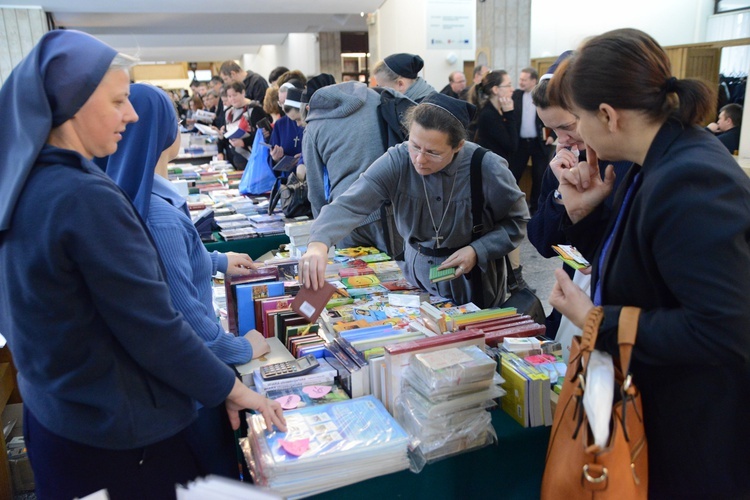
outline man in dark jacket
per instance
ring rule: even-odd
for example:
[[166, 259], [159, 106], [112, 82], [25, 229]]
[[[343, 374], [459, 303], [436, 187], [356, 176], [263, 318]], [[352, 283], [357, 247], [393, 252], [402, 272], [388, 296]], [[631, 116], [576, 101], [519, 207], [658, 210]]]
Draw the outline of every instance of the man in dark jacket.
[[517, 118], [516, 122], [519, 129], [519, 144], [516, 154], [511, 158], [510, 165], [511, 170], [518, 183], [522, 177], [530, 156], [532, 161], [532, 188], [529, 201], [531, 214], [535, 212], [545, 169], [549, 163], [551, 155], [543, 133], [543, 124], [537, 115], [531, 94], [538, 81], [538, 73], [532, 68], [524, 68], [521, 72], [519, 79], [519, 88], [515, 90], [512, 97]]
[[248, 70], [244, 70], [235, 62], [230, 60], [223, 63], [220, 68], [220, 73], [225, 85], [234, 81], [244, 84], [245, 90], [245, 95], [248, 100], [247, 104], [258, 104], [262, 105], [265, 95], [266, 90], [269, 86], [266, 80], [260, 75]]

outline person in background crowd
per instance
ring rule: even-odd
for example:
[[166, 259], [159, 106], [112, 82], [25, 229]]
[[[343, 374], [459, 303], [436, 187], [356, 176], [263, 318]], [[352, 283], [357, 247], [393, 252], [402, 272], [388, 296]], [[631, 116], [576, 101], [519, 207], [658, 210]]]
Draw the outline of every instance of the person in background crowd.
[[476, 88], [482, 81], [485, 76], [491, 71], [489, 67], [485, 65], [479, 65], [474, 68], [473, 73], [473, 78], [472, 85], [466, 88], [460, 96], [460, 99], [465, 100], [472, 103], [476, 103], [478, 99], [476, 95], [477, 90]]
[[[304, 88], [307, 82], [306, 76], [299, 70], [290, 70], [279, 76], [279, 78], [275, 81], [280, 90], [286, 82], [291, 82], [298, 88]], [[281, 104], [283, 107], [283, 102]]]
[[266, 95], [263, 102], [263, 108], [267, 115], [271, 117], [272, 124], [275, 124], [283, 115], [283, 111], [279, 103], [279, 89], [272, 85], [266, 92]]
[[738, 154], [740, 141], [743, 107], [738, 104], [727, 104], [721, 108], [717, 122], [710, 123], [707, 127], [710, 131], [717, 135], [718, 138], [732, 154]]
[[473, 142], [491, 150], [509, 162], [518, 147], [518, 131], [516, 125], [516, 118], [512, 96], [513, 88], [510, 77], [505, 70], [488, 72], [479, 85], [477, 94], [480, 100], [476, 120], [476, 128]]
[[466, 88], [467, 81], [465, 76], [463, 72], [459, 71], [453, 71], [449, 76], [449, 83], [439, 92], [450, 97], [458, 99], [460, 98], [460, 96]]
[[200, 109], [203, 109], [204, 105], [203, 101], [198, 94], [193, 94], [190, 99], [188, 103], [189, 105], [189, 109], [185, 117], [185, 129], [189, 132], [197, 132], [197, 129], [195, 127], [196, 120], [194, 116], [196, 111]]
[[549, 145], [554, 141], [551, 137], [548, 143], [544, 133], [542, 121], [537, 115], [530, 92], [537, 85], [538, 73], [532, 68], [526, 68], [521, 71], [519, 79], [519, 88], [513, 92], [513, 98], [518, 119], [517, 124], [519, 131], [519, 145], [516, 154], [510, 162], [511, 170], [518, 183], [521, 179], [531, 157], [532, 165], [532, 186], [529, 199], [530, 211], [533, 215], [536, 210], [540, 192], [542, 177], [551, 157]]
[[[750, 399], [750, 249], [750, 180], [725, 147], [697, 126], [714, 111], [716, 92], [702, 81], [673, 77], [667, 54], [651, 36], [634, 29], [618, 29], [589, 39], [570, 60], [560, 65], [549, 85], [550, 97], [579, 118], [577, 129], [588, 148], [587, 161], [559, 171], [559, 189], [566, 212], [562, 225], [574, 246], [593, 264], [591, 296], [582, 292], [561, 269], [555, 270], [556, 281], [549, 302], [581, 329], [593, 307], [604, 308], [596, 347], [616, 357], [618, 321], [624, 305], [642, 308], [629, 371], [642, 396], [644, 429], [648, 440], [649, 490], [650, 499], [749, 498], [750, 490], [746, 476], [750, 432], [746, 429]], [[596, 161], [598, 157], [635, 164], [625, 175], [611, 211], [601, 203], [610, 194], [614, 180], [613, 168], [608, 166], [603, 180]]]
[[402, 53], [390, 55], [383, 60], [377, 63], [373, 69], [373, 75], [379, 87], [391, 88], [403, 94], [418, 103], [428, 95], [435, 92], [435, 89], [431, 86], [421, 77], [418, 74], [424, 66], [424, 61], [420, 56], [412, 54]]
[[[323, 87], [315, 92], [309, 100], [309, 110], [305, 118], [307, 123], [303, 140], [303, 151], [306, 161], [308, 185], [308, 194], [314, 217], [317, 217], [323, 207], [344, 193], [372, 163], [385, 153], [380, 130], [379, 94], [362, 83], [352, 81]], [[380, 206], [340, 241], [333, 243], [340, 247], [370, 246], [396, 254], [403, 253], [404, 243], [393, 224], [392, 209], [384, 226]], [[350, 148], [350, 136], [339, 131], [348, 130], [352, 135], [361, 139], [362, 147]]]
[[241, 83], [245, 89], [246, 105], [256, 104], [260, 106], [265, 96], [265, 92], [269, 85], [262, 76], [249, 70], [244, 70], [235, 62], [230, 60], [223, 62], [220, 68], [220, 75], [226, 85], [233, 82]]
[[[213, 307], [211, 280], [216, 271], [233, 275], [245, 275], [256, 266], [248, 255], [229, 252], [225, 254], [207, 251], [190, 217], [186, 202], [174, 189], [168, 180], [167, 165], [179, 151], [179, 137], [176, 120], [165, 95], [155, 87], [143, 84], [131, 84], [130, 99], [140, 120], [127, 128], [116, 152], [103, 160], [107, 174], [128, 194], [149, 231], [164, 265], [173, 307], [182, 315], [206, 345], [220, 360], [229, 365], [244, 364], [267, 353], [270, 349], [267, 342], [259, 332], [252, 330], [239, 337], [227, 332], [221, 327]], [[202, 466], [201, 475], [217, 474], [238, 480], [238, 463], [234, 435], [225, 411], [220, 407], [201, 407], [198, 412], [198, 418], [193, 424], [191, 437], [201, 451], [198, 458]]]
[[246, 166], [259, 121], [267, 116], [260, 105], [255, 104], [247, 105], [243, 85], [238, 82], [233, 82], [227, 86], [227, 97], [232, 106], [225, 112], [226, 125], [222, 133], [227, 133], [237, 125], [245, 131], [242, 137], [229, 139], [229, 160], [238, 170], [243, 170]]
[[[302, 140], [304, 129], [299, 111], [300, 105], [300, 99], [293, 100], [287, 103], [287, 94], [290, 90], [295, 89], [299, 92], [299, 97], [301, 97], [302, 87], [295, 87], [296, 79], [285, 83], [279, 88], [279, 104], [283, 107], [284, 115], [275, 124], [269, 142], [271, 146], [270, 154], [271, 160], [274, 165], [280, 161], [284, 156], [290, 156], [299, 158], [302, 151]], [[277, 172], [277, 175], [284, 178], [288, 176], [288, 172]], [[287, 108], [291, 109], [294, 116], [287, 116]]]
[[[481, 224], [490, 229], [476, 239], [472, 238], [472, 225], [466, 222], [472, 219], [470, 169], [472, 155], [479, 146], [464, 140], [470, 114], [467, 103], [434, 92], [407, 112], [409, 140], [391, 148], [368, 168], [345, 192], [323, 207], [312, 225], [307, 252], [300, 261], [300, 277], [305, 286], [317, 289], [324, 280], [328, 248], [347, 235], [387, 200], [392, 200], [397, 230], [407, 244], [402, 269], [409, 282], [433, 294], [449, 298], [459, 303], [477, 301], [491, 307], [502, 303], [505, 297], [505, 265], [495, 267], [495, 263], [519, 244], [523, 238], [528, 212], [521, 192], [517, 187], [503, 159], [491, 152], [485, 154], [481, 166], [481, 184], [485, 200]], [[438, 269], [455, 268], [457, 278], [436, 283], [429, 281], [429, 271], [435, 265]], [[476, 288], [483, 297], [472, 296]], [[479, 266], [480, 272], [471, 273], [475, 266]], [[473, 289], [470, 278], [478, 280]]]
[[[0, 280], [0, 326], [13, 355], [19, 389], [24, 401], [24, 436], [39, 498], [75, 498], [106, 489], [110, 498], [175, 498], [175, 484], [193, 480], [200, 470], [186, 429], [195, 418], [195, 400], [210, 408], [225, 400], [233, 428], [239, 427], [238, 409], [252, 407], [264, 415], [268, 428], [286, 429], [281, 407], [245, 387], [225, 364], [215, 357], [171, 305], [163, 265], [136, 210], [118, 186], [91, 161], [114, 153], [126, 127], [139, 119], [129, 101], [129, 68], [135, 62], [94, 38], [74, 30], [49, 31], [9, 75], [0, 91], [0, 104], [9, 125], [0, 130]], [[20, 92], [32, 101], [17, 99]]]
[[278, 87], [277, 81], [280, 76], [285, 73], [289, 71], [289, 69], [283, 66], [278, 66], [271, 71], [269, 75], [268, 82], [270, 86], [274, 86]]

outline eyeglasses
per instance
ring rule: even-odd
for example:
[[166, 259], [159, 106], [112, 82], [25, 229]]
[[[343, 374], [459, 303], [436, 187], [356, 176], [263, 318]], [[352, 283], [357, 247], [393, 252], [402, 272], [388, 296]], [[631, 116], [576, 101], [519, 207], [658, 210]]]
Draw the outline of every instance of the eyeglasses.
[[441, 161], [447, 154], [439, 154], [425, 151], [416, 147], [416, 146], [409, 142], [408, 147], [409, 152], [415, 157], [421, 154], [425, 156], [429, 161]]

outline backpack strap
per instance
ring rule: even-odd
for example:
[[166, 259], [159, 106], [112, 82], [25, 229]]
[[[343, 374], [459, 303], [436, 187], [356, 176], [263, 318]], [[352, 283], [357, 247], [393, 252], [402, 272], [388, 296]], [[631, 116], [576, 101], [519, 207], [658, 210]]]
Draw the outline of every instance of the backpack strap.
[[[482, 214], [485, 202], [484, 195], [482, 189], [482, 162], [485, 155], [488, 151], [486, 148], [478, 147], [474, 152], [472, 156], [470, 170], [471, 203], [472, 219], [472, 241], [476, 240], [484, 233], [483, 220]], [[482, 284], [482, 271], [476, 264], [470, 273], [469, 279], [472, 291], [472, 300], [479, 308], [485, 308], [484, 299], [484, 292]]]

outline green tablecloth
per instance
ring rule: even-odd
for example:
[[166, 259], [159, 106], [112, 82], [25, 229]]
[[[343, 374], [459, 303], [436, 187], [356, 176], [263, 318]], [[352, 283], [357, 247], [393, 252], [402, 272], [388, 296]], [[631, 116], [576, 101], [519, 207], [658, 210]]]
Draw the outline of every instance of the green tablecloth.
[[208, 251], [230, 252], [229, 251], [248, 254], [251, 258], [256, 259], [269, 251], [278, 249], [279, 245], [291, 242], [286, 234], [282, 235], [270, 236], [229, 241], [219, 241], [205, 244]]
[[432, 500], [448, 499], [493, 498], [528, 500], [538, 498], [549, 436], [550, 427], [523, 428], [500, 409], [492, 411], [492, 421], [498, 435], [498, 444], [429, 464], [418, 474], [405, 471], [375, 478], [311, 497], [319, 500], [382, 499], [402, 498]]

